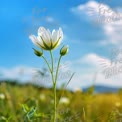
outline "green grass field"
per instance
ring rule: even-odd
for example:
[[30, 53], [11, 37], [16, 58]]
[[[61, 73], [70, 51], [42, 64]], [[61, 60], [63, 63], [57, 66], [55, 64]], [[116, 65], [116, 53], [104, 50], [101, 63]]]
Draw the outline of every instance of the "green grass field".
[[[28, 111], [28, 116], [32, 117], [33, 119], [32, 122], [50, 122], [52, 116], [51, 115], [53, 106], [53, 102], [52, 89], [40, 88], [30, 85], [22, 85], [7, 83], [3, 82], [0, 86], [0, 122], [29, 122], [29, 119], [27, 119], [27, 115], [26, 110]], [[121, 116], [122, 108], [122, 94], [121, 90], [116, 94], [112, 93], [100, 94], [93, 94], [94, 88], [91, 87], [86, 93], [84, 93], [80, 91], [73, 92], [69, 91], [64, 91], [63, 98], [67, 99], [67, 101], [65, 100], [60, 101], [58, 105], [58, 111], [57, 109], [58, 117], [57, 122], [121, 122], [122, 120], [122, 114]], [[62, 94], [61, 90], [57, 90], [57, 95], [59, 99], [61, 94]], [[33, 113], [37, 116], [37, 118], [33, 118]]]

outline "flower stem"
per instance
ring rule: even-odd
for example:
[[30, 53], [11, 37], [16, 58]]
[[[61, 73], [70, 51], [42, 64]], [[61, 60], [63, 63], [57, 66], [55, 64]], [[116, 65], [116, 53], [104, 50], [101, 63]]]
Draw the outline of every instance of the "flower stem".
[[55, 83], [57, 81], [59, 68], [60, 64], [60, 63], [62, 56], [59, 57], [57, 68], [56, 71]]
[[51, 72], [51, 70], [50, 66], [48, 62], [44, 56], [42, 56], [42, 57], [46, 63], [50, 72]]
[[54, 100], [54, 111], [53, 122], [57, 122], [56, 121], [57, 116], [56, 118], [57, 114], [57, 99], [56, 95], [57, 95], [56, 91], [57, 85], [57, 81], [59, 68], [61, 59], [62, 56], [59, 57], [58, 63], [55, 76], [55, 80], [54, 77], [54, 73], [53, 75], [54, 69], [54, 64], [52, 51], [50, 51], [51, 58], [52, 64], [52, 72], [51, 72], [53, 84]]
[[57, 102], [56, 99], [56, 84], [55, 82], [53, 87], [54, 95], [54, 113], [53, 122], [56, 122], [57, 111], [56, 102]]
[[52, 51], [50, 51], [51, 58], [52, 66], [51, 74], [53, 83], [53, 87], [54, 99], [54, 111], [53, 122], [56, 122], [56, 110], [57, 112], [56, 108], [57, 110], [56, 105], [56, 83], [54, 77], [54, 61]]
[[54, 118], [53, 122], [56, 122], [57, 108], [57, 104], [56, 95], [56, 91], [57, 81], [59, 68], [61, 59], [62, 56], [59, 57], [61, 58], [59, 58], [57, 67], [56, 72], [55, 81], [53, 89], [54, 87]]
[[52, 51], [50, 51], [51, 61], [52, 65], [51, 63], [51, 68], [48, 62], [44, 56], [42, 56], [47, 65], [51, 75], [53, 84], [53, 88], [54, 98], [54, 109], [53, 122], [56, 122], [57, 110], [57, 96], [55, 95], [57, 95], [56, 91], [57, 85], [58, 73], [60, 65], [61, 58], [62, 56], [59, 57], [58, 64], [57, 65], [55, 77], [54, 76], [54, 61]]

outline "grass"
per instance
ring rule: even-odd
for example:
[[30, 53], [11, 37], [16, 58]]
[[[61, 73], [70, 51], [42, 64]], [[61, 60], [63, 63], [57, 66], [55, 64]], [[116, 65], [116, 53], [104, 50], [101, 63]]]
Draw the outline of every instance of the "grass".
[[[98, 94], [93, 94], [93, 88], [91, 88], [85, 93], [80, 91], [74, 92], [68, 91], [66, 90], [63, 97], [67, 98], [70, 101], [67, 103], [59, 102], [58, 107], [58, 118], [57, 122], [121, 122], [122, 120], [121, 114], [122, 110], [122, 93], [121, 89], [117, 94], [112, 93]], [[7, 83], [3, 82], [0, 86], [0, 122], [24, 122], [25, 116], [25, 114], [22, 108], [23, 104], [24, 105], [31, 111], [31, 114], [33, 110], [37, 111], [34, 114], [39, 116], [31, 122], [50, 122], [51, 118], [51, 114], [53, 109], [53, 102], [52, 89], [47, 89], [42, 87], [38, 88], [34, 86], [28, 84], [26, 85], [20, 85], [13, 83]], [[57, 97], [60, 97], [62, 91], [58, 90], [57, 91]], [[25, 121], [29, 122], [29, 119]]]

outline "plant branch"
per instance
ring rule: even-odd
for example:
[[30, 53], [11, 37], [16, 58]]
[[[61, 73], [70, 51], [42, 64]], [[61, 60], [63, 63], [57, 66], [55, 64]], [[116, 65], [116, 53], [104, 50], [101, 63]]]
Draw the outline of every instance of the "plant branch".
[[42, 56], [42, 57], [46, 63], [51, 74], [52, 71], [48, 62], [44, 56]]

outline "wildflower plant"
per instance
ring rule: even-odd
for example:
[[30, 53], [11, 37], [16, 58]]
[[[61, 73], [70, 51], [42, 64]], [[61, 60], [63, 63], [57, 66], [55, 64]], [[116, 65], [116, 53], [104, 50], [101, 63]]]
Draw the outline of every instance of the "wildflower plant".
[[[29, 37], [32, 41], [34, 44], [34, 45], [38, 46], [41, 50], [38, 50], [33, 48], [34, 50], [35, 55], [42, 58], [43, 60], [44, 58], [45, 64], [46, 62], [48, 68], [51, 75], [53, 87], [54, 99], [53, 97], [54, 101], [54, 109], [53, 118], [53, 122], [56, 122], [57, 116], [56, 118], [57, 114], [57, 101], [56, 90], [58, 77], [60, 64], [61, 60], [61, 58], [67, 54], [69, 50], [69, 47], [66, 45], [65, 45], [60, 49], [58, 61], [56, 69], [56, 73], [54, 70], [54, 61], [53, 50], [59, 47], [62, 41], [63, 37], [63, 32], [61, 28], [60, 27], [58, 31], [54, 30], [53, 29], [52, 34], [49, 29], [45, 29], [44, 27], [40, 27], [38, 30], [38, 34], [37, 38], [35, 35], [30, 35]], [[49, 63], [44, 55], [44, 51], [49, 51], [50, 56], [51, 60], [51, 64]]]

